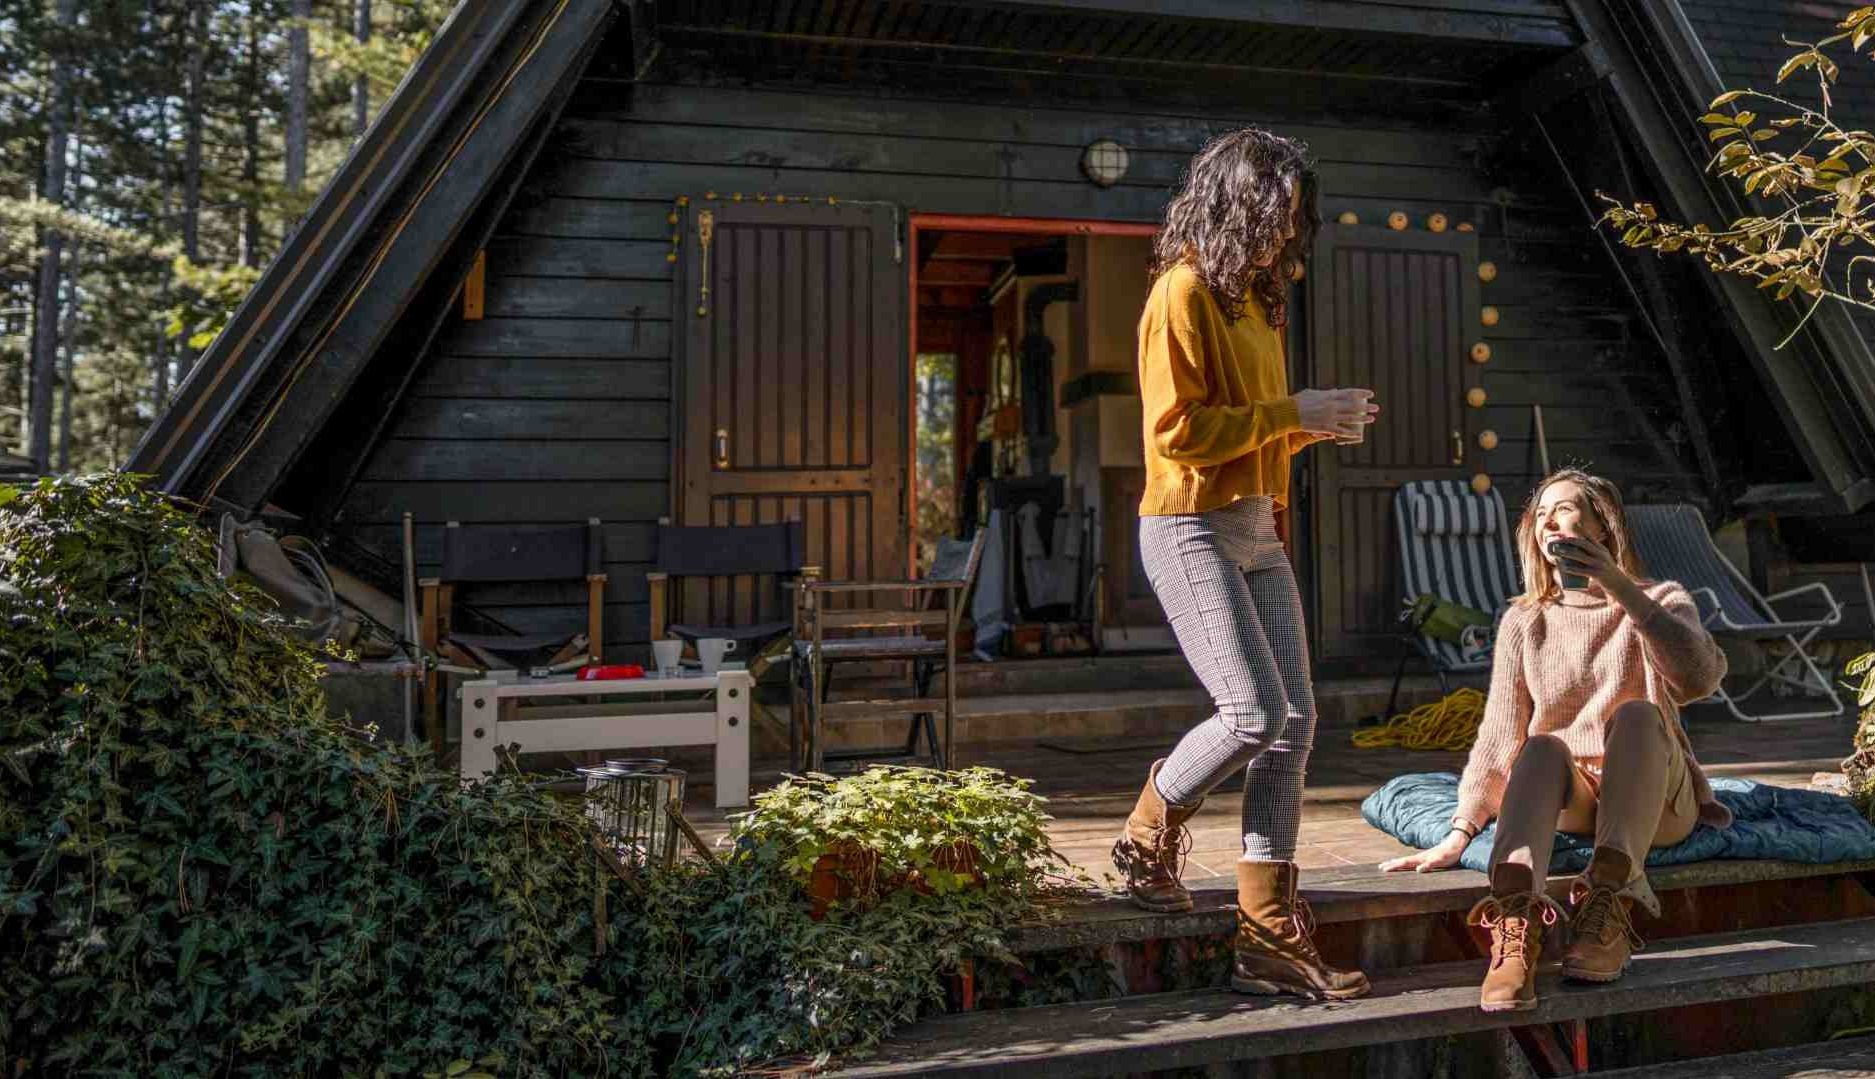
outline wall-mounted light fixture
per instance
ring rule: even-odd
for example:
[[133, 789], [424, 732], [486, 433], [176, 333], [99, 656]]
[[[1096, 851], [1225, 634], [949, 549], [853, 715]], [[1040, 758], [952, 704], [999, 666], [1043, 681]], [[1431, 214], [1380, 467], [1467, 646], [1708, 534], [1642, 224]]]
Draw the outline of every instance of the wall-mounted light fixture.
[[1081, 159], [1081, 166], [1087, 178], [1100, 187], [1111, 187], [1123, 178], [1130, 164], [1130, 155], [1126, 148], [1114, 140], [1102, 138], [1092, 142], [1085, 147]]

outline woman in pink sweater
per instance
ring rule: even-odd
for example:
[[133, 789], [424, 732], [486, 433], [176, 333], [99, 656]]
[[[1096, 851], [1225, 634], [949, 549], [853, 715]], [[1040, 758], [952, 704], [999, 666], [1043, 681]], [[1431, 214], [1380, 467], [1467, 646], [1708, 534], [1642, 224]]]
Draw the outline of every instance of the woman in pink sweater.
[[[1578, 469], [1551, 474], [1533, 493], [1516, 530], [1526, 587], [1500, 622], [1483, 722], [1459, 786], [1459, 806], [1446, 839], [1431, 849], [1383, 863], [1383, 871], [1428, 871], [1454, 866], [1471, 840], [1494, 816], [1499, 823], [1490, 861], [1491, 893], [1472, 910], [1470, 921], [1489, 928], [1494, 946], [1480, 1001], [1484, 1011], [1525, 1010], [1536, 1006], [1535, 977], [1544, 929], [1567, 915], [1572, 929], [1562, 971], [1570, 978], [1604, 982], [1620, 978], [1639, 939], [1629, 920], [1633, 902], [1659, 913], [1642, 869], [1648, 848], [1679, 843], [1702, 821], [1722, 828], [1730, 821], [1694, 758], [1679, 718], [1679, 706], [1709, 696], [1726, 672], [1725, 657], [1704, 627], [1690, 593], [1676, 582], [1644, 579], [1616, 486]], [[1596, 837], [1592, 861], [1568, 892], [1574, 910], [1566, 915], [1542, 890], [1554, 836], [1558, 829]]]

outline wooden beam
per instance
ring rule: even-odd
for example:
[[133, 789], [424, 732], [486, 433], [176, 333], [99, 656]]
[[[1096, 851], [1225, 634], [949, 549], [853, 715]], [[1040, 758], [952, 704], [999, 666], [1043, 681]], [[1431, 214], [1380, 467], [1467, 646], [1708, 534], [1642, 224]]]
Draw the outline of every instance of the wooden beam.
[[937, 260], [971, 260], [1004, 261], [1012, 258], [1016, 248], [1024, 244], [1024, 239], [1016, 235], [966, 232], [932, 233], [938, 240], [933, 256]]
[[634, 80], [645, 80], [662, 51], [657, 31], [656, 0], [624, 0], [623, 4], [629, 24], [632, 59], [632, 73]]
[[1384, 5], [1354, 0], [1316, 0], [1307, 4], [1290, 0], [926, 0], [933, 6], [1009, 11], [1070, 11], [1080, 14], [1111, 14], [1317, 28], [1380, 34], [1397, 34], [1467, 41], [1566, 48], [1582, 40], [1568, 21], [1524, 0], [1394, 0]]
[[1610, 72], [1607, 54], [1598, 43], [1591, 41], [1579, 46], [1502, 93], [1494, 103], [1505, 112], [1542, 113], [1558, 103], [1598, 84]]
[[987, 286], [993, 282], [997, 272], [995, 263], [982, 261], [969, 261], [945, 259], [935, 259], [920, 271], [920, 285], [970, 285]]
[[486, 276], [486, 249], [476, 250], [468, 275], [463, 284], [462, 293], [462, 317], [464, 321], [479, 321], [484, 317]]

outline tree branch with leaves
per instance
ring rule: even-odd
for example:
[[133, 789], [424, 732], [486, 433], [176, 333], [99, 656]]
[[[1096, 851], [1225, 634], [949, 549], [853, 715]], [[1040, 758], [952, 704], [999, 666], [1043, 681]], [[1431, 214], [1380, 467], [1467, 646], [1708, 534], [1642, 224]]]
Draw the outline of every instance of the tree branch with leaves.
[[[1621, 231], [1621, 243], [1631, 248], [1700, 256], [1713, 271], [1746, 277], [1784, 301], [1800, 292], [1810, 301], [1798, 329], [1826, 298], [1875, 312], [1875, 133], [1842, 125], [1833, 115], [1833, 89], [1841, 67], [1826, 51], [1847, 42], [1850, 52], [1858, 54], [1875, 39], [1875, 5], [1855, 10], [1837, 24], [1838, 32], [1813, 43], [1784, 40], [1799, 50], [1782, 64], [1775, 79], [1780, 85], [1807, 70], [1815, 77], [1819, 101], [1813, 108], [1783, 94], [1747, 88], [1728, 90], [1714, 99], [1701, 121], [1716, 149], [1706, 168], [1739, 184], [1744, 194], [1771, 202], [1768, 212], [1741, 217], [1722, 229], [1664, 221], [1654, 205], [1644, 201], [1627, 204], [1597, 192], [1607, 206], [1600, 222]], [[1758, 111], [1782, 113], [1772, 119]]]

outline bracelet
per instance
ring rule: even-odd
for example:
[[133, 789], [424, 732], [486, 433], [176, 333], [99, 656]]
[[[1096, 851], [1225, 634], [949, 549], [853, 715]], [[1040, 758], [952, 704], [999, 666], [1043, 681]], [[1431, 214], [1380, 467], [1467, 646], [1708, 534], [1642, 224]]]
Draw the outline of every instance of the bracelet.
[[1468, 840], [1475, 839], [1480, 831], [1474, 828], [1469, 830], [1458, 822], [1454, 821], [1451, 825], [1451, 830], [1459, 833], [1465, 835]]

